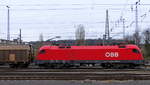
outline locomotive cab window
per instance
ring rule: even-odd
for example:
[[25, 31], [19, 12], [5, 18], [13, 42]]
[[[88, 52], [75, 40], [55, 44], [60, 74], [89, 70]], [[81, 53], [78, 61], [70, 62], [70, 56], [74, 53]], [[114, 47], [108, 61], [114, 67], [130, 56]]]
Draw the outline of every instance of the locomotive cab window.
[[42, 50], [38, 53], [41, 54], [47, 53], [46, 52], [46, 50]]
[[137, 49], [133, 49], [132, 52], [135, 53], [140, 53]]

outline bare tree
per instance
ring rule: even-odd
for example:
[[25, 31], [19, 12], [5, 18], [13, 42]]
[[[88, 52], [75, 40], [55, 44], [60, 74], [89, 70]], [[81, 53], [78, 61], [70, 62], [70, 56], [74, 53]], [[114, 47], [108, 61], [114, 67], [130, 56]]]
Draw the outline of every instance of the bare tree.
[[135, 43], [135, 44], [139, 46], [140, 44], [141, 38], [138, 32], [135, 32], [133, 35]]
[[42, 32], [39, 36], [39, 41], [42, 42], [43, 42], [44, 38], [43, 40], [43, 36]]
[[76, 36], [76, 44], [79, 45], [84, 45], [85, 43], [85, 33], [84, 26], [81, 24], [77, 26], [77, 29], [75, 34]]
[[150, 51], [149, 53], [150, 49], [150, 28], [146, 28], [148, 29], [144, 30], [142, 34], [143, 34], [143, 41], [145, 42], [144, 47], [144, 54], [147, 58], [148, 57], [150, 56]]
[[125, 38], [125, 42], [126, 42], [130, 44], [134, 44], [135, 43], [134, 40], [134, 35], [126, 35]]
[[150, 28], [147, 28], [147, 29], [143, 31], [143, 36], [145, 43], [146, 44], [150, 44]]

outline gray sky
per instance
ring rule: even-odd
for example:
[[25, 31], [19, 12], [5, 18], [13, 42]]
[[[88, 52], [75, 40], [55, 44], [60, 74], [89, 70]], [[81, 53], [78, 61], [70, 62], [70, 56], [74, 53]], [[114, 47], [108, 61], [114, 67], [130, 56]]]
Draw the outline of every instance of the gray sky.
[[[61, 36], [60, 40], [61, 39], [75, 39], [75, 32], [77, 25], [82, 24], [84, 25], [86, 33], [86, 38], [89, 39], [96, 39], [101, 37], [101, 39], [104, 33], [105, 27], [105, 12], [107, 8], [109, 11], [110, 29], [112, 29], [111, 36], [113, 36], [113, 38], [122, 38], [122, 34], [117, 34], [122, 32], [122, 22], [120, 22], [120, 17], [122, 17], [126, 19], [125, 25], [127, 26], [126, 31], [126, 35], [129, 35], [135, 32], [135, 23], [131, 23], [134, 22], [135, 18], [135, 5], [131, 5], [134, 4], [137, 0], [0, 0], [0, 38], [5, 39], [6, 39], [7, 35], [7, 10], [6, 5], [10, 5], [10, 19], [11, 39], [17, 38], [18, 36], [19, 30], [21, 27], [22, 31], [22, 37], [24, 41], [34, 41], [39, 40], [39, 34], [43, 32], [44, 38], [44, 40], [51, 38], [55, 36]], [[145, 28], [149, 27], [150, 9], [150, 1], [148, 0], [141, 0], [141, 5], [140, 5], [138, 6], [139, 16], [139, 25], [140, 31], [144, 30]]]

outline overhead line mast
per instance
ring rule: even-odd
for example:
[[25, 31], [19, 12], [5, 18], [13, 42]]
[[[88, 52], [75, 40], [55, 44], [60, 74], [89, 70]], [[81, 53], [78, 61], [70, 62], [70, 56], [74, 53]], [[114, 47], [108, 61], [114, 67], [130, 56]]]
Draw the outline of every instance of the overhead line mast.
[[7, 21], [7, 40], [10, 41], [10, 13], [9, 8], [11, 7], [7, 6], [6, 7], [8, 8]]
[[[110, 38], [109, 25], [109, 21], [108, 10], [106, 10], [106, 16], [105, 29], [104, 42], [104, 44], [107, 42], [107, 45], [110, 40]], [[105, 41], [106, 39], [106, 42]]]
[[19, 43], [22, 44], [22, 32], [20, 28], [19, 33], [20, 31], [19, 36]]
[[139, 41], [140, 43], [139, 38], [139, 32], [138, 19], [138, 5], [140, 4], [140, 0], [138, 1], [137, 1], [135, 5], [136, 5], [135, 14], [135, 44], [138, 45], [139, 45]]

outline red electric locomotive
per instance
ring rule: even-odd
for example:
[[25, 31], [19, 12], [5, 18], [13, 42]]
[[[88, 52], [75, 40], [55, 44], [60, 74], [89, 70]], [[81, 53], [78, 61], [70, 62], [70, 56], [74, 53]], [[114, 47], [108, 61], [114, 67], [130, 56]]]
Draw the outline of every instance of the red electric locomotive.
[[99, 65], [105, 68], [133, 68], [137, 66], [144, 65], [144, 60], [141, 52], [139, 48], [135, 45], [117, 45], [113, 46], [44, 46], [40, 48], [37, 56], [36, 57], [36, 62], [39, 66], [50, 67], [67, 67], [76, 66], [80, 66], [88, 64], [95, 65]]

